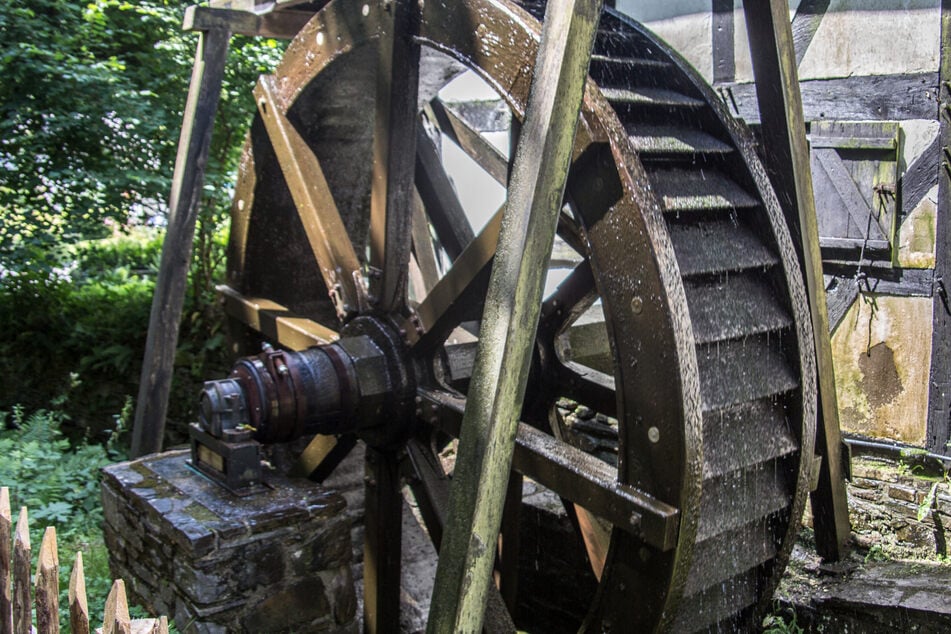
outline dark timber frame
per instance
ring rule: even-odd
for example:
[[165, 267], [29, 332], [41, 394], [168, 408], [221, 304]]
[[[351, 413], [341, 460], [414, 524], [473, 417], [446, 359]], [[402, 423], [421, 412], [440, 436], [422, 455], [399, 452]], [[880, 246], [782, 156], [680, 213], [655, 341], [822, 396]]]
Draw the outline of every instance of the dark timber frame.
[[816, 450], [821, 459], [818, 488], [811, 495], [818, 553], [826, 560], [840, 560], [845, 556], [851, 538], [842, 459], [842, 450], [829, 327], [810, 167], [791, 26], [788, 19], [788, 4], [786, 0], [771, 0], [767, 2], [745, 1], [744, 5], [762, 126], [763, 143], [771, 149], [766, 167], [778, 195], [799, 254], [810, 300], [817, 358], [820, 406], [817, 427]]
[[951, 452], [951, 350], [951, 307], [943, 278], [951, 273], [951, 177], [951, 0], [941, 0], [941, 22], [940, 95], [939, 111], [940, 129], [939, 138], [940, 152], [935, 163], [938, 167], [938, 198], [936, 244], [936, 260], [934, 274], [933, 326], [930, 382], [929, 413], [927, 436], [928, 450], [947, 455]]

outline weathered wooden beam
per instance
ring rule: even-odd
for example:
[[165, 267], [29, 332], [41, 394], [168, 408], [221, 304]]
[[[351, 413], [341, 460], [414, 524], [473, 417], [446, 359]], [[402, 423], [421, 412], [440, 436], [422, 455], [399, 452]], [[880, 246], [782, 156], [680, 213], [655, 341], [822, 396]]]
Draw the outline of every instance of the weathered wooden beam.
[[[873, 262], [865, 261], [862, 267], [863, 276], [857, 282], [859, 291], [899, 297], [930, 297], [934, 296], [933, 281], [933, 272], [929, 269], [918, 269], [893, 267], [887, 262]], [[842, 278], [854, 279], [856, 263], [852, 261], [838, 263], [826, 263], [825, 268], [826, 273]], [[830, 324], [832, 310], [830, 306]]]
[[415, 162], [418, 118], [418, 92], [420, 47], [414, 38], [419, 29], [419, 4], [413, 0], [394, 0], [384, 9], [381, 24], [377, 73], [377, 92], [373, 144], [373, 169], [370, 205], [370, 245], [368, 282], [371, 300], [375, 307], [386, 312], [395, 311], [403, 305], [406, 290], [408, 265], [410, 257]]
[[332, 289], [330, 295], [338, 317], [343, 320], [349, 315], [367, 307], [361, 266], [318, 159], [310, 147], [286, 115], [287, 106], [279, 101], [276, 80], [273, 75], [261, 75], [254, 90], [258, 110], [292, 198], [326, 288]]
[[429, 214], [430, 220], [443, 247], [451, 259], [455, 260], [474, 238], [474, 233], [452, 183], [443, 166], [439, 152], [434, 142], [420, 125], [417, 130], [415, 178], [416, 187], [422, 202]]
[[735, 81], [735, 33], [734, 4], [733, 0], [712, 0], [712, 41], [713, 63], [713, 83], [718, 84]]
[[[500, 184], [506, 185], [508, 178], [508, 162], [505, 156], [480, 133], [504, 130], [492, 128], [484, 129], [477, 127], [477, 122], [485, 118], [474, 116], [475, 122], [471, 121], [455, 110], [458, 104], [445, 104], [437, 98], [432, 101], [427, 110], [430, 115], [437, 123], [444, 135], [451, 140]], [[471, 102], [469, 109], [477, 109], [483, 107], [495, 108], [494, 101]]]
[[836, 277], [832, 283], [826, 287], [827, 302], [829, 317], [829, 335], [833, 334], [858, 296], [859, 292], [858, 284], [853, 276], [844, 275]]
[[540, 310], [546, 267], [544, 263], [550, 254], [561, 207], [593, 42], [603, 3], [599, 0], [555, 0], [548, 4], [523, 125], [509, 185], [508, 198], [483, 316], [476, 366], [469, 390], [450, 495], [447, 525], [439, 560], [427, 631], [431, 633], [481, 631], [512, 457], [517, 419], [526, 386]]
[[[884, 120], [934, 119], [937, 108], [938, 73], [933, 73], [857, 76], [839, 78], [803, 80], [799, 84], [805, 121], [829, 120], [869, 121]], [[751, 83], [737, 83], [718, 86], [723, 93], [727, 93], [726, 102], [735, 115], [751, 123], [760, 122], [760, 116], [755, 85]]]
[[951, 304], [948, 287], [951, 283], [951, 0], [941, 0], [941, 18], [940, 105], [939, 111], [941, 152], [938, 165], [938, 199], [936, 241], [936, 260], [934, 272], [936, 295], [933, 305], [933, 328], [930, 379], [929, 409], [927, 429], [927, 448], [935, 452], [951, 456]]
[[206, 31], [218, 29], [226, 29], [236, 34], [254, 37], [264, 37], [278, 39], [292, 39], [313, 16], [314, 11], [288, 10], [270, 13], [258, 14], [243, 10], [235, 10], [224, 8], [203, 7], [194, 5], [186, 8], [183, 24], [183, 31]]
[[231, 33], [226, 28], [200, 32], [184, 116], [169, 203], [168, 223], [153, 300], [133, 427], [131, 455], [135, 457], [160, 451], [162, 446], [181, 317], [196, 223], [204, 184], [204, 173], [211, 141], [213, 123], [220, 96], [225, 64]]
[[841, 560], [847, 552], [851, 536], [846, 493], [841, 458], [841, 440], [828, 315], [823, 282], [821, 257], [808, 147], [790, 24], [787, 0], [744, 0], [744, 5], [762, 127], [763, 144], [767, 149], [767, 171], [776, 190], [800, 258], [809, 297], [816, 355], [820, 404], [817, 428], [816, 451], [822, 456], [819, 485], [811, 495], [818, 553], [827, 560]]
[[900, 180], [900, 189], [902, 200], [901, 218], [904, 218], [914, 210], [932, 188], [938, 184], [939, 170], [942, 161], [941, 142], [940, 131], [934, 140], [915, 160], [905, 171]]
[[793, 36], [793, 44], [795, 51], [797, 68], [802, 61], [822, 21], [830, 4], [831, 0], [802, 0], [797, 9], [791, 25]]
[[338, 336], [336, 332], [312, 320], [295, 314], [282, 305], [267, 299], [247, 297], [225, 285], [218, 285], [216, 290], [223, 301], [225, 313], [284, 347], [294, 350], [303, 350], [309, 347], [329, 343], [336, 340]]
[[[410, 440], [406, 445], [407, 456], [403, 463], [406, 471], [405, 475], [412, 490], [428, 533], [437, 551], [440, 551], [449, 493], [449, 478], [429, 453], [428, 449], [415, 440]], [[499, 590], [490, 584], [488, 596], [484, 632], [516, 632], [516, 627]]]

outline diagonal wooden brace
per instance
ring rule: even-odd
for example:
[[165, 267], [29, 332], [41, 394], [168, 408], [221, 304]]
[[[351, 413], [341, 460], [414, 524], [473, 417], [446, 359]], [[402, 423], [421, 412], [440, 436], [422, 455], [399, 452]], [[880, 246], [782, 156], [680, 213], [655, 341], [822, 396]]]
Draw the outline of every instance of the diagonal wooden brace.
[[548, 4], [525, 117], [514, 162], [500, 235], [485, 305], [476, 363], [464, 414], [455, 474], [451, 486], [446, 531], [441, 549], [427, 632], [477, 632], [481, 630], [511, 465], [517, 420], [525, 390], [540, 310], [547, 259], [551, 251], [562, 201], [594, 38], [603, 3], [589, 0], [556, 0]]

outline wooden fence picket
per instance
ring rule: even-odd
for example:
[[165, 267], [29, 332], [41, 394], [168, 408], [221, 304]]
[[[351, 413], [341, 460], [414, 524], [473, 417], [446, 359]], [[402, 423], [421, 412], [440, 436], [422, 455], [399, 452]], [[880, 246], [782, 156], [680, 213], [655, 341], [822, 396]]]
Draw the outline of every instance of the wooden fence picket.
[[131, 622], [124, 583], [121, 579], [114, 582], [106, 601], [104, 619], [102, 630], [102, 634], [131, 634]]
[[73, 634], [90, 634], [88, 603], [86, 592], [82, 553], [77, 552], [70, 579], [68, 594], [70, 621], [70, 629]]
[[31, 565], [31, 549], [28, 525], [28, 514], [26, 506], [21, 508], [15, 531], [13, 557], [13, 616], [15, 632], [26, 633], [32, 630], [30, 569]]
[[8, 487], [0, 487], [0, 634], [13, 634], [11, 570], [12, 530], [12, 521], [9, 491]]
[[59, 566], [55, 527], [46, 527], [40, 548], [35, 579], [35, 594], [34, 603], [36, 612], [37, 630], [40, 634], [59, 634]]
[[[31, 601], [31, 551], [27, 507], [22, 507], [14, 532], [10, 507], [10, 496], [8, 487], [0, 487], [0, 634], [59, 634], [59, 563], [55, 527], [46, 527], [40, 547], [35, 580], [35, 598]], [[103, 617], [103, 627], [95, 631], [107, 634], [168, 634], [168, 618], [130, 620], [124, 581], [116, 580], [108, 597]], [[74, 634], [91, 634], [82, 555], [77, 552], [69, 583], [69, 611], [70, 631]], [[36, 609], [36, 629], [32, 627], [32, 607]]]

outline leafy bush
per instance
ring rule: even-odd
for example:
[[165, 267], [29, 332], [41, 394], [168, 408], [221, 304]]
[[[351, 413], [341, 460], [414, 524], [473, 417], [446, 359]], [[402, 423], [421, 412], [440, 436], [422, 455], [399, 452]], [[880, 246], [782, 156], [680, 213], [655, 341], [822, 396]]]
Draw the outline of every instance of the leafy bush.
[[[197, 36], [180, 30], [186, 0], [89, 0], [10, 0], [0, 3], [0, 410], [20, 402], [29, 412], [44, 407], [55, 395], [68, 395], [69, 423], [81, 429], [101, 430], [137, 389], [161, 236]], [[274, 68], [285, 46], [275, 40], [234, 37], [230, 47], [207, 167], [173, 390], [170, 428], [192, 416], [195, 383], [214, 371], [222, 349], [221, 318], [212, 288], [221, 275], [228, 210], [239, 154], [255, 106], [251, 90], [258, 75]]]
[[[74, 553], [80, 550], [83, 554], [88, 594], [92, 614], [100, 614], [111, 584], [108, 555], [101, 532], [103, 518], [99, 490], [99, 469], [122, 456], [115, 448], [115, 437], [105, 445], [80, 442], [73, 445], [62, 435], [63, 414], [42, 409], [26, 417], [22, 407], [16, 406], [9, 412], [0, 412], [0, 453], [4, 458], [0, 463], [0, 485], [9, 487], [14, 511], [25, 505], [29, 510], [32, 543], [39, 545], [44, 527], [52, 525], [57, 528], [58, 548], [61, 555], [60, 584], [61, 619], [65, 625], [68, 614], [63, 608], [68, 606], [66, 594]], [[34, 547], [34, 560], [39, 549]]]
[[82, 242], [52, 250], [33, 249], [35, 256], [28, 266], [6, 270], [0, 285], [0, 402], [0, 409], [9, 409], [16, 403], [31, 411], [43, 408], [55, 399], [68, 399], [71, 424], [97, 433], [109, 426], [129, 395], [134, 394], [146, 332], [154, 281], [154, 265], [160, 249], [160, 234], [153, 229], [100, 241]]
[[[27, 413], [48, 407], [51, 402], [67, 413], [62, 420], [77, 433], [97, 438], [112, 426], [112, 421], [137, 390], [162, 237], [161, 229], [139, 229], [117, 233], [109, 239], [84, 241], [47, 250], [33, 249], [33, 261], [19, 269], [7, 269], [0, 280], [0, 397], [0, 411], [20, 404]], [[185, 315], [177, 356], [169, 430], [183, 429], [194, 414], [200, 384], [206, 378], [223, 373], [226, 366], [221, 308], [213, 298], [213, 282], [223, 274], [224, 231], [212, 233], [207, 278], [192, 284], [193, 291], [186, 298]], [[202, 269], [193, 266], [193, 277]]]

